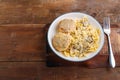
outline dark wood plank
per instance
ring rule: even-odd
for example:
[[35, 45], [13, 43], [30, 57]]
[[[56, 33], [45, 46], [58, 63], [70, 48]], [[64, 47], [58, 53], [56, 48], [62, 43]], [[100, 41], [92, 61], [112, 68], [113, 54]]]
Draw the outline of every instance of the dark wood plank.
[[44, 65], [44, 63], [40, 62], [0, 62], [1, 66], [0, 64], [0, 80], [41, 80], [38, 78], [42, 77], [39, 75], [42, 74], [42, 70]]
[[[74, 11], [86, 13], [95, 17], [98, 21], [102, 22], [104, 16], [110, 16], [111, 18], [111, 22], [114, 23], [119, 23], [120, 21], [120, 5], [120, 1], [118, 0], [113, 1], [113, 0], [80, 0], [63, 0], [65, 1], [57, 0], [1, 0], [0, 3], [0, 24], [19, 24], [24, 23], [28, 24], [32, 23], [36, 24], [43, 23], [48, 23], [52, 22], [55, 18], [63, 14], [68, 12], [72, 12]], [[112, 7], [111, 5], [112, 3]]]
[[45, 34], [44, 24], [34, 25], [36, 24], [30, 24], [16, 25], [10, 24], [12, 25], [1, 25], [0, 28], [0, 61], [38, 61], [45, 60], [46, 47], [45, 46], [46, 32]]
[[0, 80], [119, 80], [120, 76], [119, 77], [120, 69], [120, 68], [111, 69], [107, 68], [102, 68], [92, 69], [76, 67], [58, 67], [50, 68], [46, 67], [44, 62], [0, 62]]
[[[109, 67], [108, 56], [109, 55], [108, 50], [108, 41], [106, 36], [105, 34], [104, 44], [102, 49], [97, 56], [91, 59], [84, 62], [76, 63], [78, 62], [74, 63], [76, 62], [70, 62], [62, 59], [56, 55], [54, 53], [50, 48], [51, 47], [47, 47], [47, 66], [50, 67], [56, 67], [65, 66], [63, 67], [72, 66], [86, 67], [89, 68], [96, 68]], [[119, 62], [120, 58], [120, 47], [119, 49], [120, 43], [120, 39], [119, 41], [120, 37], [120, 30], [119, 26], [112, 25], [111, 28], [111, 36], [110, 34], [111, 38], [111, 42], [113, 50], [114, 55], [115, 57], [116, 63], [116, 67], [120, 67], [120, 60]]]

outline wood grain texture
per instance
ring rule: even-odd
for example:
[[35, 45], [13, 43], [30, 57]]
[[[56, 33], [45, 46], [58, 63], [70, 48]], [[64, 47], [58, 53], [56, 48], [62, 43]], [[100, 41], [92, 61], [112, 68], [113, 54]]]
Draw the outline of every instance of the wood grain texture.
[[[1, 25], [0, 28], [0, 46], [3, 46], [1, 47], [0, 48], [0, 61], [45, 61], [46, 49], [46, 31], [47, 31], [45, 27], [49, 28], [46, 25], [42, 24], [10, 24], [12, 25], [8, 24], [10, 25]], [[119, 42], [120, 34], [120, 29], [118, 28], [114, 28], [117, 26], [115, 26], [111, 29], [112, 31], [111, 36], [111, 40], [113, 48], [113, 52], [116, 54], [119, 54], [120, 52], [120, 48], [115, 46], [120, 46], [120, 40]], [[104, 47], [103, 48], [100, 54], [106, 54], [104, 55], [108, 54], [107, 51], [107, 40], [105, 39]]]
[[[0, 0], [0, 80], [119, 80], [120, 78], [120, 68], [111, 69], [107, 68], [88, 69], [88, 68], [73, 67], [69, 66], [70, 67], [54, 67], [52, 68], [46, 67], [46, 60], [45, 56], [46, 50], [46, 43], [45, 39], [46, 35], [46, 30], [45, 32], [46, 27], [45, 25], [52, 22], [55, 18], [65, 13], [72, 12], [81, 12], [86, 13], [92, 16], [96, 19], [101, 23], [102, 23], [103, 17], [106, 16], [110, 16], [111, 18], [111, 24], [112, 24], [118, 28], [119, 29], [113, 29], [113, 32], [117, 34], [115, 37], [113, 33], [111, 36], [112, 40], [113, 41], [111, 45], [116, 46], [120, 45], [119, 37], [120, 31], [120, 0]], [[119, 47], [113, 47], [113, 49], [116, 53], [120, 52], [116, 49], [120, 49]], [[113, 42], [114, 38], [117, 42]]]
[[39, 24], [39, 23], [43, 24], [50, 23], [57, 17], [65, 13], [70, 12], [81, 12], [86, 13], [95, 17], [98, 21], [102, 22], [103, 18], [103, 17], [108, 16], [112, 17], [111, 18], [111, 22], [114, 23], [119, 23], [120, 21], [120, 2], [119, 0], [86, 0], [53, 0], [19, 0], [21, 1], [13, 0], [1, 0], [0, 3], [0, 24], [22, 24], [26, 23], [27, 24], [34, 23]]
[[1, 45], [0, 50], [0, 61], [40, 61], [45, 60], [45, 52], [46, 54], [45, 49], [46, 51], [45, 42], [46, 34], [45, 32], [44, 25], [40, 24], [42, 25], [29, 24], [24, 25], [18, 24], [20, 25], [1, 25], [0, 28], [0, 47]]
[[109, 68], [104, 68], [92, 69], [76, 67], [58, 67], [50, 68], [46, 67], [44, 62], [0, 62], [0, 79], [3, 80], [111, 80], [116, 79], [114, 80], [119, 80], [120, 76], [119, 77], [120, 72], [120, 68], [111, 69]]

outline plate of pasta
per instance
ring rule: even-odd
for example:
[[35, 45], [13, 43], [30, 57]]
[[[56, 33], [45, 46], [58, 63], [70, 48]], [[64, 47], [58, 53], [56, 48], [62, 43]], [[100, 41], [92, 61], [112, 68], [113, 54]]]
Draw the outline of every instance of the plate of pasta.
[[47, 36], [49, 45], [53, 52], [58, 56], [63, 59], [70, 61], [78, 62], [81, 61], [85, 61], [92, 58], [98, 54], [102, 48], [104, 43], [104, 33], [101, 26], [98, 21], [91, 16], [83, 13], [77, 12], [70, 12], [72, 13], [67, 13], [60, 16], [53, 21], [48, 30], [48, 34]]

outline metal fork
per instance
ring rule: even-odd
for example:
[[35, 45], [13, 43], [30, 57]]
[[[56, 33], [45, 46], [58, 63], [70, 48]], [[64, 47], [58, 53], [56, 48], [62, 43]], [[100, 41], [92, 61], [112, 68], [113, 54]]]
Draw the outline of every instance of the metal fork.
[[108, 39], [108, 43], [109, 57], [109, 62], [111, 67], [114, 68], [115, 68], [115, 60], [112, 49], [110, 38], [110, 32], [111, 34], [110, 25], [110, 18], [109, 17], [105, 17], [103, 21], [104, 34], [105, 33], [107, 35]]

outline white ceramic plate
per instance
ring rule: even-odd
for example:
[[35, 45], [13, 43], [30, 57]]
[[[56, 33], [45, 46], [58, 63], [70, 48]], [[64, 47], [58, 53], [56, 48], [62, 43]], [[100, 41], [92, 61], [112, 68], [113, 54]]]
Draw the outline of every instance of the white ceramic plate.
[[[67, 13], [60, 16], [53, 21], [48, 30], [48, 36], [47, 34], [48, 42], [50, 47], [56, 55], [62, 58], [63, 59], [70, 61], [78, 62], [79, 61], [84, 61], [92, 58], [99, 53], [102, 48], [102, 47], [104, 43], [104, 34], [101, 26], [97, 20], [96, 20], [92, 17], [86, 14], [78, 12], [70, 12], [72, 13]], [[99, 43], [100, 45], [96, 52], [88, 54], [86, 57], [79, 58], [75, 57], [65, 57], [62, 53], [58, 51], [53, 47], [52, 40], [54, 36], [56, 33], [56, 29], [59, 22], [64, 19], [80, 19], [84, 16], [87, 16], [88, 18], [88, 20], [90, 23], [91, 24], [94, 26], [99, 28], [101, 33], [100, 36], [100, 42]]]

